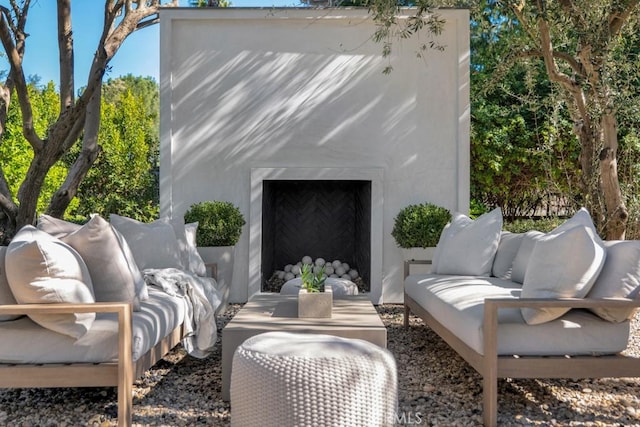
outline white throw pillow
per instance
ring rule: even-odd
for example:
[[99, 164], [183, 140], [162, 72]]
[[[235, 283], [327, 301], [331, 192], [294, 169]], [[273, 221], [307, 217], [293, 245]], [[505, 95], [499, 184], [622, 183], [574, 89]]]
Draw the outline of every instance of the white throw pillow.
[[[527, 269], [522, 289], [521, 298], [584, 298], [592, 287], [605, 262], [606, 253], [603, 243], [590, 227], [581, 225], [576, 226], [556, 234], [547, 235], [538, 240], [532, 252]], [[538, 324], [550, 321], [560, 317], [567, 312], [569, 308], [544, 308], [540, 309], [522, 308], [521, 312], [527, 324]]]
[[81, 225], [50, 216], [50, 215], [42, 214], [44, 215], [39, 216], [37, 223], [37, 229], [44, 231], [53, 236], [59, 238], [66, 235], [71, 233], [79, 229]]
[[146, 295], [142, 289], [146, 284], [135, 262], [124, 254], [130, 252], [127, 242], [111, 224], [95, 213], [89, 221], [77, 230], [59, 239], [68, 244], [78, 252], [85, 262], [92, 278], [93, 287], [96, 301], [105, 302], [129, 302], [133, 304], [134, 311], [140, 311], [140, 296]]
[[[590, 298], [628, 298], [633, 299], [640, 298], [640, 241], [635, 240], [627, 241], [604, 241], [607, 253], [604, 265], [595, 283], [586, 297]], [[613, 322], [622, 322], [633, 317], [635, 309], [594, 308], [590, 310], [605, 320]]]
[[[7, 246], [0, 246], [0, 305], [13, 305], [17, 303], [10, 288], [9, 284], [7, 280], [5, 268], [5, 257], [7, 249]], [[21, 316], [19, 315], [0, 315], [0, 322], [13, 320]]]
[[482, 215], [475, 220], [472, 220], [466, 216], [458, 213], [454, 214], [453, 218], [443, 237], [436, 248], [437, 256], [437, 264], [434, 271], [439, 274], [449, 274], [483, 276], [490, 276], [494, 259], [499, 243], [502, 225], [502, 214], [499, 207], [490, 212]]
[[532, 253], [535, 246], [536, 242], [545, 236], [545, 234], [539, 231], [534, 230], [524, 233], [524, 234], [516, 255], [513, 261], [511, 272], [511, 281], [522, 284], [524, 281], [526, 270]]
[[206, 276], [207, 274], [205, 263], [197, 249], [196, 238], [198, 222], [185, 224], [185, 231], [187, 240], [188, 262], [188, 269], [198, 276]]
[[[7, 278], [13, 294], [17, 302], [22, 304], [45, 303], [95, 303], [90, 275], [84, 262], [78, 253], [72, 248], [58, 239], [32, 226], [25, 226], [16, 235], [7, 248], [6, 265]], [[95, 313], [79, 313], [75, 314], [28, 315], [33, 321], [48, 329], [76, 338], [82, 337], [90, 328], [95, 318]]]
[[524, 237], [524, 233], [512, 233], [504, 230], [501, 234], [498, 249], [495, 256], [492, 268], [492, 276], [506, 280], [511, 280], [513, 263]]
[[157, 220], [151, 223], [145, 223], [129, 218], [111, 214], [110, 219], [111, 224], [123, 235], [129, 246], [138, 267], [141, 270], [152, 268], [171, 268], [184, 269], [180, 248], [177, 237], [171, 224], [166, 220]]
[[[526, 233], [515, 258], [513, 262], [511, 280], [518, 283], [523, 283], [525, 278], [525, 274], [530, 257], [536, 242], [546, 234], [538, 231], [534, 230]], [[581, 225], [590, 228], [597, 237], [597, 232], [590, 215], [584, 206], [576, 212], [573, 216], [547, 234], [547, 236], [558, 234], [576, 226]]]

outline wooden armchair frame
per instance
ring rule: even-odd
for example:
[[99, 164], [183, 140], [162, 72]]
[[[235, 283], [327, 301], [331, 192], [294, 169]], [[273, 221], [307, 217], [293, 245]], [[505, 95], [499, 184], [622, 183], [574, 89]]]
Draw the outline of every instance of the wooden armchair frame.
[[640, 377], [640, 357], [620, 353], [613, 355], [591, 356], [502, 356], [497, 354], [497, 346], [498, 310], [506, 308], [561, 308], [640, 308], [640, 300], [620, 299], [485, 299], [484, 304], [483, 335], [484, 354], [480, 354], [466, 344], [445, 327], [417, 302], [404, 293], [404, 326], [408, 329], [410, 312], [418, 316], [483, 377], [483, 418], [485, 426], [495, 426], [497, 422], [498, 378], [593, 378], [616, 377]]
[[135, 362], [132, 359], [132, 308], [130, 303], [85, 303], [81, 304], [34, 304], [0, 305], [0, 315], [15, 314], [50, 314], [73, 313], [118, 313], [118, 362], [92, 363], [45, 364], [0, 364], [0, 388], [75, 387], [117, 387], [118, 399], [118, 426], [129, 426], [132, 422], [132, 400], [133, 382], [181, 341], [182, 335], [182, 326], [178, 327]]

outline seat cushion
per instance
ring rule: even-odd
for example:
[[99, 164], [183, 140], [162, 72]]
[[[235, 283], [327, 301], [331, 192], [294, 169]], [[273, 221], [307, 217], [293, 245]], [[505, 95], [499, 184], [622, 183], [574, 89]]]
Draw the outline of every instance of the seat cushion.
[[[117, 360], [118, 353], [117, 334], [117, 313], [102, 313], [97, 315], [91, 327], [86, 334], [77, 340], [42, 327], [25, 317], [12, 321], [0, 323], [0, 340], [3, 344], [0, 348], [0, 363], [73, 363], [84, 362], [89, 363], [112, 362]], [[142, 302], [140, 311], [133, 313], [133, 329], [132, 352], [133, 360], [136, 361], [157, 343], [182, 323], [185, 308], [182, 298], [169, 295], [150, 286], [148, 300]]]
[[[613, 323], [605, 321], [585, 310], [572, 310], [560, 318], [540, 325], [527, 325], [519, 308], [507, 308], [498, 310], [498, 355], [578, 355], [611, 354], [619, 352], [626, 348], [630, 329], [629, 322]], [[425, 309], [437, 320], [476, 352], [484, 354], [482, 330], [485, 298], [520, 298], [521, 288], [519, 284], [497, 278], [428, 274], [409, 276], [405, 281], [405, 292]]]

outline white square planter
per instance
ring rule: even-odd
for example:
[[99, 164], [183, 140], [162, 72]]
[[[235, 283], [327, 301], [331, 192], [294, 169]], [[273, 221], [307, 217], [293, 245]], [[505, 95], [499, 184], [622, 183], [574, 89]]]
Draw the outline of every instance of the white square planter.
[[305, 289], [300, 289], [298, 296], [298, 318], [332, 318], [332, 310], [333, 294], [330, 286], [325, 286], [325, 292], [309, 292]]
[[235, 246], [224, 246], [220, 247], [197, 247], [198, 251], [206, 264], [214, 262], [217, 266], [217, 288], [220, 292], [222, 296], [222, 303], [216, 311], [216, 314], [224, 313], [228, 305], [230, 289], [232, 285], [234, 264]]

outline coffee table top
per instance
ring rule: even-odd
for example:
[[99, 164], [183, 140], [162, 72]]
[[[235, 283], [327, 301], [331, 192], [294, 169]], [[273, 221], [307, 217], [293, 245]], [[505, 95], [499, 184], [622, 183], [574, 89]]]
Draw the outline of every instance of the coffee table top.
[[368, 295], [334, 297], [332, 314], [332, 318], [297, 318], [297, 295], [263, 294], [258, 294], [251, 299], [233, 318], [225, 327], [223, 331], [248, 329], [305, 331], [306, 330], [317, 332], [345, 329], [352, 329], [365, 330], [369, 329], [386, 330], [375, 308], [371, 302]]

